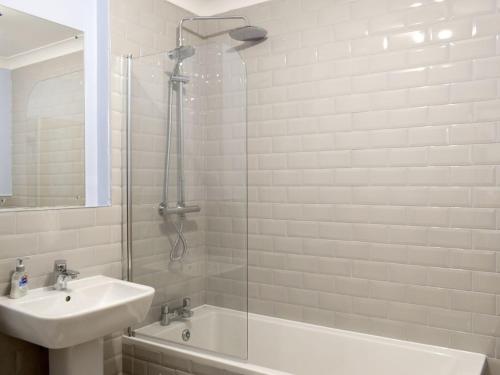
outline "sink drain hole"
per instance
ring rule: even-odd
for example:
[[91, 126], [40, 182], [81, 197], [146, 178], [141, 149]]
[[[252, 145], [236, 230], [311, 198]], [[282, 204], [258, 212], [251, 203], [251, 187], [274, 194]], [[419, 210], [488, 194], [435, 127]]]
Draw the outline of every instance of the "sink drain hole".
[[191, 334], [189, 329], [184, 329], [182, 333], [182, 337], [183, 341], [187, 342], [188, 341], [190, 340]]
[[71, 296], [67, 296], [65, 300], [67, 301], [65, 302], [69, 302], [71, 300]]

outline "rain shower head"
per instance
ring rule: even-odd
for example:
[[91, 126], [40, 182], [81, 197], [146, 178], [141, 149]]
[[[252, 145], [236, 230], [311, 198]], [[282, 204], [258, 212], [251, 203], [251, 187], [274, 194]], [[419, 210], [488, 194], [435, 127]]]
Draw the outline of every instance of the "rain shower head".
[[228, 32], [232, 39], [239, 41], [246, 42], [250, 42], [259, 41], [265, 39], [267, 35], [267, 30], [260, 27], [247, 25], [232, 30]]
[[180, 46], [168, 52], [168, 56], [173, 60], [177, 60], [179, 62], [183, 61], [185, 59], [192, 57], [195, 53], [196, 51], [194, 47], [190, 46]]

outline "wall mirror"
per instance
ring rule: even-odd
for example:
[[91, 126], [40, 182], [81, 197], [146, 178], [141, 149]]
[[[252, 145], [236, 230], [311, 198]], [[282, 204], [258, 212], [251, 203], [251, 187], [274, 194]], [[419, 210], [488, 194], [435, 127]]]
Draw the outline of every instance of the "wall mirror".
[[99, 86], [95, 84], [99, 69], [94, 52], [96, 40], [88, 41], [86, 31], [0, 4], [0, 210], [70, 207], [86, 207], [109, 205], [110, 200], [109, 177], [109, 151], [107, 113], [96, 114], [96, 104], [92, 98]]

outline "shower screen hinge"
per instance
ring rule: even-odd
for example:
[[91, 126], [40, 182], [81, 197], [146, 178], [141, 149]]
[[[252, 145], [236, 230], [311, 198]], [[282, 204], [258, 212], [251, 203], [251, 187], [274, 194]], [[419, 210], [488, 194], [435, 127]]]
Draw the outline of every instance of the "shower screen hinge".
[[127, 335], [130, 337], [135, 337], [135, 331], [130, 327], [128, 327], [127, 330]]

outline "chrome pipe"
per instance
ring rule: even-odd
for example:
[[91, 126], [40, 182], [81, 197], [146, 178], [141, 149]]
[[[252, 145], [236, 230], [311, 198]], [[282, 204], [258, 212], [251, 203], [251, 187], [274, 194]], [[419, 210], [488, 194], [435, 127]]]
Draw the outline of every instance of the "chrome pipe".
[[[185, 213], [199, 211], [199, 208], [194, 208], [185, 209], [185, 198], [184, 167], [184, 138], [183, 133], [184, 129], [183, 106], [184, 86], [189, 80], [181, 74], [182, 60], [178, 59], [169, 81], [166, 122], [167, 131], [164, 180], [163, 193], [163, 199], [159, 206], [159, 214], [164, 216], [176, 213], [179, 219], [177, 224], [173, 222], [174, 227], [177, 233], [177, 237], [175, 241], [172, 245], [170, 256], [170, 261], [180, 261], [184, 258], [187, 251], [187, 243], [183, 231]], [[170, 178], [170, 168], [172, 129], [173, 124], [172, 109], [174, 90], [176, 94], [177, 104], [176, 126], [177, 132], [177, 207], [171, 208], [168, 207], [169, 190], [168, 186]], [[181, 250], [179, 255], [179, 246]]]
[[172, 125], [172, 116], [171, 103], [173, 96], [173, 82], [169, 79], [168, 88], [167, 111], [167, 123], [166, 148], [165, 161], [164, 178], [163, 191], [162, 202], [160, 205], [160, 213], [163, 206], [167, 207], [168, 201], [167, 203], [168, 198], [169, 186], [168, 186], [170, 175], [170, 163], [171, 147]]
[[185, 206], [184, 179], [184, 121], [183, 106], [184, 84], [180, 82], [178, 83], [177, 106], [177, 205], [182, 207]]

